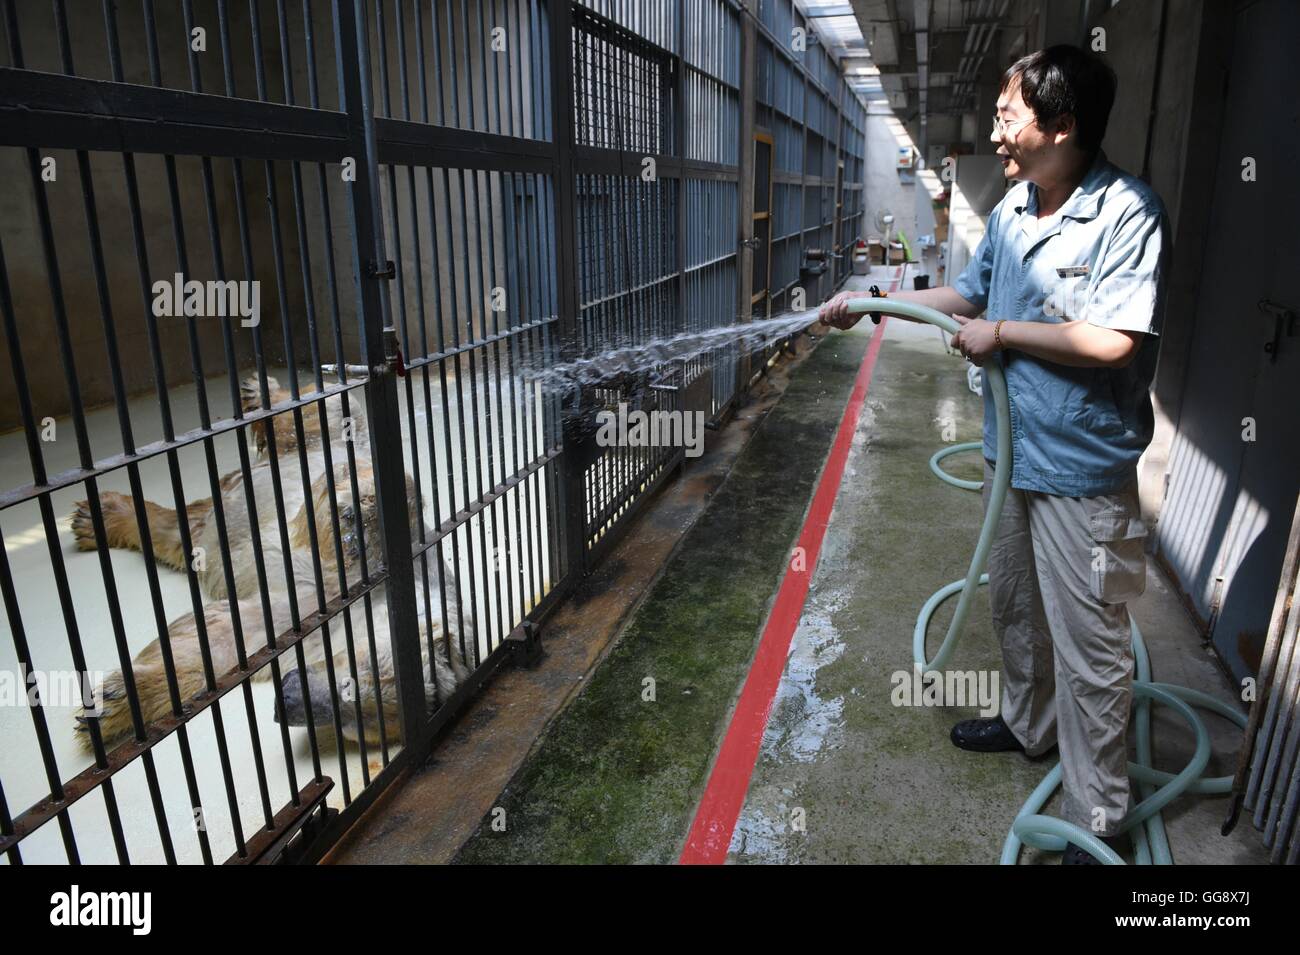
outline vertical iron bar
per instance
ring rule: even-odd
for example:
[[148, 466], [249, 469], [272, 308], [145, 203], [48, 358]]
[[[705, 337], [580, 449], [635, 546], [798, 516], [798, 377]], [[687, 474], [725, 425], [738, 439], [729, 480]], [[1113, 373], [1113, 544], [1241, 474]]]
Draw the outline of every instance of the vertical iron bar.
[[366, 392], [385, 564], [389, 572], [386, 584], [389, 628], [404, 748], [413, 749], [421, 744], [425, 719], [425, 703], [421, 676], [422, 668], [412, 572], [409, 521], [405, 496], [405, 476], [400, 436], [385, 425], [400, 418], [396, 388], [386, 358], [384, 340], [387, 310], [383, 288], [370, 272], [387, 260], [378, 228], [379, 216], [377, 185], [379, 164], [373, 119], [373, 106], [362, 76], [369, 76], [369, 59], [365, 44], [362, 0], [333, 0], [341, 105], [347, 117], [349, 138], [358, 156], [358, 177], [351, 184], [350, 221], [353, 246], [353, 265], [365, 363], [372, 369]]
[[[556, 157], [554, 242], [556, 253], [556, 289], [558, 293], [558, 311], [559, 361], [568, 362], [578, 358], [578, 306], [576, 297], [578, 274], [576, 255], [575, 181], [573, 171], [574, 114], [573, 63], [573, 24], [570, 0], [549, 0], [551, 115]], [[585, 575], [587, 566], [584, 528], [586, 505], [581, 469], [578, 465], [575, 438], [567, 427], [564, 431], [564, 452], [561, 458], [563, 472], [561, 505], [572, 568]]]
[[[752, 17], [740, 16], [740, 114], [738, 152], [737, 283], [735, 302], [737, 322], [744, 323], [752, 320], [751, 300], [755, 250], [749, 247], [748, 240], [753, 239], [754, 191], [756, 172], [754, 132], [757, 94], [756, 57], [757, 27]], [[751, 348], [741, 347], [736, 350], [736, 374], [729, 397], [739, 400], [752, 376]], [[775, 211], [769, 202], [766, 247], [763, 251], [767, 255], [775, 235], [774, 223]], [[769, 149], [768, 174], [770, 178], [775, 165], [774, 149]]]

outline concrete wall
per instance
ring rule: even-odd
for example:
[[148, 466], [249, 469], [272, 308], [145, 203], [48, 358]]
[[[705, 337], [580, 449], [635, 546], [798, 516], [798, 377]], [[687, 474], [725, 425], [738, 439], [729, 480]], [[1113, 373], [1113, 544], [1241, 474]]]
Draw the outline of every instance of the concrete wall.
[[[1142, 174], [1148, 139], [1157, 51], [1160, 45], [1161, 3], [1122, 3], [1110, 9], [1094, 24], [1105, 31], [1105, 60], [1116, 72], [1118, 79], [1117, 94], [1103, 147], [1112, 163], [1136, 175]], [[1172, 20], [1186, 22], [1200, 3], [1175, 0]], [[1186, 84], [1191, 78], [1184, 65], [1171, 79], [1170, 87]], [[1171, 37], [1172, 48], [1165, 50], [1176, 61], [1187, 52]], [[1171, 108], [1172, 89], [1165, 89], [1166, 101], [1161, 108]], [[1175, 145], [1168, 142], [1165, 146], [1171, 156], [1180, 154]], [[1153, 182], [1159, 192], [1162, 184]], [[1185, 34], [1176, 39], [1185, 41]]]
[[876, 224], [878, 214], [886, 210], [894, 214], [893, 236], [902, 228], [910, 240], [914, 240], [918, 233], [916, 192], [925, 190], [918, 182], [905, 182], [897, 169], [898, 148], [916, 144], [902, 124], [887, 107], [874, 106], [869, 108], [866, 123], [866, 149], [865, 176], [866, 186], [864, 231], [869, 235], [880, 234]]
[[955, 175], [952, 185], [949, 209], [950, 223], [945, 284], [952, 284], [965, 268], [984, 233], [988, 215], [1005, 193], [1006, 184], [1001, 164], [991, 156], [984, 155], [956, 156]]
[[[379, 183], [389, 257], [402, 263], [401, 283], [390, 284], [394, 314], [403, 303], [411, 354], [421, 355], [452, 339], [452, 324], [464, 338], [466, 313], [477, 331], [507, 319], [486, 309], [487, 289], [511, 285], [503, 203], [510, 202], [532, 222], [544, 193], [500, 175], [423, 174], [398, 169], [391, 185], [385, 166]], [[297, 222], [293, 168], [287, 161], [272, 164], [284, 282], [277, 275], [267, 163], [246, 160], [241, 164], [254, 274], [260, 283], [262, 345], [268, 366], [287, 364], [289, 336], [301, 377], [311, 375], [313, 329], [323, 362], [335, 362], [335, 301], [345, 362], [361, 361], [349, 223], [349, 195], [338, 166], [300, 165], [302, 223]], [[0, 180], [13, 185], [0, 192], [0, 229], [37, 420], [70, 411], [69, 391], [55, 345], [51, 279], [43, 256], [34, 190], [25, 149], [0, 148]], [[512, 60], [525, 74], [506, 86], [491, 80], [500, 103], [489, 123], [483, 78], [502, 63], [483, 64], [487, 40], [479, 35], [477, 17], [448, 29], [443, 10], [438, 57], [446, 74], [456, 65], [458, 103], [433, 71], [431, 7], [422, 6], [431, 121], [532, 137], [540, 134], [528, 103], [536, 77], [526, 36], [508, 36]], [[86, 408], [112, 403], [113, 394], [75, 152], [48, 150], [57, 161], [58, 181], [40, 186], [50, 208], [79, 387]], [[155, 383], [121, 155], [92, 152], [90, 162], [106, 260], [109, 294], [126, 393], [151, 393]], [[180, 271], [164, 158], [159, 156], [136, 156], [149, 282]], [[216, 277], [200, 159], [180, 156], [174, 161], [187, 256], [185, 277], [203, 280]], [[99, 2], [76, 0], [68, 4], [75, 73], [88, 79], [112, 79]], [[215, 158], [211, 163], [224, 277], [244, 280], [233, 161]], [[180, 4], [154, 4], [163, 87], [191, 90], [187, 36]], [[19, 4], [19, 30], [27, 69], [63, 71], [49, 5]], [[337, 109], [339, 102], [330, 4], [314, 4], [312, 30], [320, 108]], [[385, 22], [387, 83], [381, 82], [378, 43], [371, 44], [377, 113], [405, 118], [395, 20], [389, 7]], [[158, 329], [166, 387], [192, 383], [191, 343], [183, 318], [159, 318]], [[225, 95], [216, 1], [196, 0], [193, 23], [207, 29], [207, 50], [198, 54], [201, 92]], [[231, 53], [238, 96], [257, 96], [248, 4], [229, 4]], [[137, 9], [122, 7], [117, 18], [125, 82], [150, 84], [145, 30]], [[287, 104], [275, 4], [259, 7], [262, 60], [268, 101]], [[293, 104], [310, 106], [305, 30], [300, 5], [287, 4]], [[197, 348], [205, 377], [226, 372], [221, 318], [194, 319]], [[404, 35], [411, 118], [422, 119], [414, 32], [408, 15]], [[21, 425], [7, 353], [0, 378], [0, 431]], [[231, 327], [240, 374], [253, 367], [253, 334], [235, 322]], [[212, 391], [213, 416], [224, 417], [231, 411], [224, 387]], [[178, 431], [198, 427], [198, 419], [176, 421]], [[336, 278], [331, 288], [326, 262], [332, 254]], [[423, 282], [424, 312], [419, 312], [417, 279]], [[330, 215], [320, 201], [322, 180]], [[152, 434], [160, 424], [140, 423]], [[121, 448], [93, 449], [98, 456]]]
[[[0, 229], [35, 415], [56, 417], [68, 412], [71, 399], [58, 353], [50, 275], [41, 243], [35, 190], [39, 188], [49, 207], [70, 336], [83, 403], [88, 408], [113, 402], [104, 325], [92, 264], [82, 185], [75, 151], [41, 150], [38, 157], [56, 159], [56, 181], [33, 183], [26, 149], [0, 147], [0, 180], [10, 185], [0, 192]], [[122, 155], [91, 152], [89, 162], [105, 260], [109, 300], [127, 394], [147, 393], [155, 388], [142, 294]], [[164, 158], [142, 154], [135, 159], [150, 283], [181, 270], [176, 235], [182, 229], [188, 258], [185, 277], [205, 280], [216, 276], [200, 159], [180, 156], [175, 162], [181, 221], [174, 221]], [[261, 284], [261, 325], [268, 364], [282, 364], [285, 358], [279, 287], [274, 272], [265, 163], [242, 163], [255, 273]], [[301, 277], [289, 166], [281, 162], [274, 169], [284, 250], [285, 294], [300, 356], [307, 353]], [[112, 79], [99, 4], [83, 1], [68, 4], [73, 64], [77, 75], [92, 79]], [[212, 160], [213, 192], [226, 279], [246, 278], [240, 247], [232, 161]], [[179, 4], [154, 4], [163, 86], [190, 90], [187, 36]], [[52, 14], [48, 5], [19, 4], [16, 9], [26, 68], [62, 73]], [[159, 317], [158, 330], [166, 387], [193, 381], [191, 346], [184, 319]], [[150, 84], [145, 32], [137, 10], [121, 9], [117, 22], [126, 82]], [[241, 96], [254, 96], [255, 84], [247, 6], [232, 3], [229, 8], [236, 87]], [[225, 93], [214, 1], [195, 3], [195, 23], [208, 26], [207, 51], [199, 54], [202, 92]], [[196, 318], [195, 337], [205, 377], [226, 371], [220, 318]], [[265, 38], [275, 36], [275, 10], [262, 9], [268, 97], [282, 98], [278, 52]], [[0, 381], [0, 430], [20, 426], [15, 387], [6, 353]], [[233, 322], [237, 367], [248, 368], [252, 360], [252, 333]], [[213, 416], [226, 416], [230, 405], [224, 389], [213, 393]], [[175, 421], [178, 432], [199, 426], [198, 419]], [[158, 432], [157, 421], [137, 423], [146, 434]], [[322, 60], [333, 58], [332, 43], [317, 52]], [[98, 456], [121, 448], [94, 448]], [[314, 169], [303, 175], [314, 188]]]

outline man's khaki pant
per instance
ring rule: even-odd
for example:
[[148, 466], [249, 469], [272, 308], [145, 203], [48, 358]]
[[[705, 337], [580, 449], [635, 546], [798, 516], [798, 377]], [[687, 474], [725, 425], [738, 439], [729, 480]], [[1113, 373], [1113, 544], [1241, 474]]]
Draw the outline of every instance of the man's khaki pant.
[[[1059, 745], [1064, 795], [1062, 818], [1099, 835], [1113, 835], [1129, 806], [1127, 730], [1131, 707], [1133, 658], [1127, 601], [1141, 595], [1145, 586], [1144, 536], [1135, 483], [1122, 492], [1084, 499], [1009, 489], [988, 564], [989, 590], [994, 626], [1003, 647], [1002, 717], [1030, 756]], [[986, 461], [984, 501], [987, 506], [993, 471]]]

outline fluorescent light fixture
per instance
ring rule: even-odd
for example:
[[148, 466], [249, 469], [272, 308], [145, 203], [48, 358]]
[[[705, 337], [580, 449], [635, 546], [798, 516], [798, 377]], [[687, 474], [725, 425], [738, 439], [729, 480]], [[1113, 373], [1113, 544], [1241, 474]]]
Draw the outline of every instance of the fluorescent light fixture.
[[827, 38], [833, 38], [837, 43], [862, 42], [862, 38], [856, 16], [850, 14], [846, 15], [824, 17], [815, 21], [814, 25], [820, 35]]
[[826, 51], [838, 59], [848, 55], [866, 53], [866, 45], [853, 9], [845, 0], [797, 0], [797, 6], [808, 20]]
[[817, 18], [829, 16], [852, 15], [852, 6], [844, 0], [804, 0], [799, 5], [807, 18]]

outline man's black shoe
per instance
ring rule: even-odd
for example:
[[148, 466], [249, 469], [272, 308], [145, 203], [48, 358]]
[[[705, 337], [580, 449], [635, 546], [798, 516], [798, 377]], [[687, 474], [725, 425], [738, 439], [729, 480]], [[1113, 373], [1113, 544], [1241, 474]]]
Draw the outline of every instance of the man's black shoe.
[[1000, 717], [975, 719], [958, 722], [951, 731], [951, 739], [954, 745], [962, 749], [977, 752], [1024, 751], [1024, 747]]
[[[1061, 865], [1103, 865], [1102, 861], [1098, 859], [1090, 853], [1073, 843], [1068, 843], [1061, 860]], [[1121, 848], [1126, 840], [1126, 836], [1101, 837], [1101, 841], [1118, 854], [1122, 855]]]
[[1102, 865], [1101, 861], [1088, 852], [1073, 843], [1068, 843], [1061, 859], [1061, 865]]

